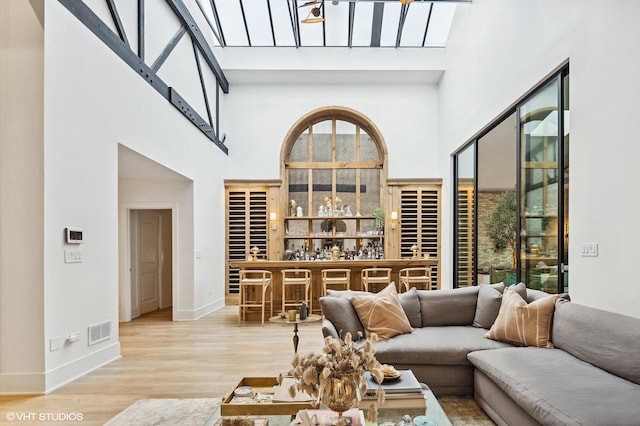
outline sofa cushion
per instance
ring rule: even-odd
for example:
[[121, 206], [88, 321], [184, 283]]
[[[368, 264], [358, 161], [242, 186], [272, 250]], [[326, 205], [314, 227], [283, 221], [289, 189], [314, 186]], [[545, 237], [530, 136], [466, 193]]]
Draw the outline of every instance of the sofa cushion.
[[[484, 284], [479, 286], [478, 298], [474, 320], [472, 324], [473, 326], [487, 329], [491, 328], [497, 317], [499, 312], [505, 287], [503, 283], [497, 283], [489, 285]], [[509, 288], [515, 291], [526, 300], [527, 294], [527, 289], [523, 282], [509, 287]]]
[[326, 296], [320, 298], [321, 311], [325, 318], [333, 324], [339, 336], [344, 337], [346, 333], [350, 333], [354, 339], [364, 336], [365, 332], [364, 328], [351, 302], [350, 298], [344, 297]]
[[440, 327], [430, 327], [416, 328], [411, 333], [395, 336], [393, 339], [378, 341], [373, 344], [376, 349], [376, 357], [381, 363], [424, 365], [471, 365], [466, 357], [470, 351], [510, 347], [511, 345], [483, 338], [487, 330], [466, 326], [442, 326]]
[[366, 336], [368, 336], [374, 333], [381, 339], [386, 339], [401, 334], [411, 332], [412, 328], [400, 302], [394, 282], [392, 282], [386, 288], [375, 294], [364, 296], [354, 296], [351, 301], [365, 329]]
[[398, 296], [403, 309], [412, 327], [422, 327], [422, 321], [420, 307], [420, 303], [417, 291], [415, 287], [413, 287], [406, 292], [399, 294]]
[[475, 315], [472, 326], [489, 329], [494, 322], [499, 312], [504, 286], [503, 282], [498, 284], [490, 285], [484, 284], [479, 286], [479, 290]]
[[590, 364], [579, 360], [568, 353], [558, 349], [543, 349], [534, 347], [520, 348], [513, 347], [487, 351], [476, 351], [469, 354], [468, 359], [475, 367], [493, 381], [521, 407], [541, 424], [550, 425], [626, 425], [636, 422], [640, 417], [640, 386], [611, 374]]
[[[400, 294], [398, 296], [403, 309], [412, 327], [422, 327], [422, 321], [420, 309], [420, 302], [416, 288], [412, 288], [408, 291]], [[335, 290], [327, 289], [327, 296], [340, 297], [351, 299], [354, 296], [370, 296], [375, 293], [361, 291], [347, 290]]]
[[502, 302], [498, 316], [486, 336], [491, 339], [522, 346], [534, 346], [548, 348], [553, 348], [550, 338], [552, 318], [557, 297], [555, 294], [535, 301], [529, 304], [514, 290], [507, 288], [502, 297]]
[[553, 325], [553, 342], [556, 347], [572, 354], [582, 360], [640, 385], [640, 323], [640, 319], [634, 318], [573, 303], [561, 299], [556, 304]]
[[420, 309], [422, 317], [422, 326], [471, 325], [473, 321], [475, 314], [478, 292], [478, 286], [472, 286], [450, 290], [439, 290], [435, 291], [423, 290], [417, 290], [420, 303]]

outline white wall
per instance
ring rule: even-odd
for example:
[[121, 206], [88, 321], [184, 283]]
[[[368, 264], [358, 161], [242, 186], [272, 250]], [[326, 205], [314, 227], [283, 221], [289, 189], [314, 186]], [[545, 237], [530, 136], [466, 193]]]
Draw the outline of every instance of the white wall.
[[17, 393], [44, 387], [44, 355], [42, 345], [44, 334], [43, 242], [42, 237], [44, 225], [43, 206], [44, 168], [43, 119], [44, 31], [30, 4], [25, 1], [0, 0], [0, 393], [12, 390]]
[[[388, 80], [397, 84], [281, 84], [234, 84], [221, 108], [223, 116], [231, 167], [226, 178], [280, 178], [280, 151], [287, 132], [302, 116], [317, 108], [335, 105], [349, 107], [362, 113], [375, 123], [385, 139], [388, 151], [388, 177], [440, 177], [437, 138], [438, 133], [437, 86], [421, 84], [398, 84], [390, 72]], [[296, 78], [297, 82], [304, 80], [304, 72]], [[361, 80], [366, 81], [366, 72]]]
[[[515, 1], [509, 0], [475, 0], [471, 4], [461, 7], [455, 19], [447, 50], [447, 70], [440, 84], [441, 167], [446, 170], [451, 164], [450, 154], [546, 76], [568, 59], [570, 64], [571, 143], [570, 154], [570, 295], [575, 302], [639, 317], [640, 288], [633, 278], [635, 274], [633, 267], [640, 255], [636, 237], [640, 235], [640, 196], [633, 185], [640, 180], [640, 170], [637, 166], [640, 146], [635, 139], [638, 107], [635, 94], [640, 93], [640, 81], [637, 77], [640, 64], [640, 53], [630, 41], [640, 39], [640, 2], [621, 0], [607, 2], [564, 0], [560, 1], [544, 0]], [[452, 253], [451, 202], [451, 175], [445, 181], [443, 218], [449, 218], [443, 225], [443, 253]], [[581, 245], [588, 242], [599, 242], [600, 256], [595, 258], [580, 257]], [[451, 256], [443, 256], [443, 282], [451, 280]]]
[[[2, 392], [38, 393], [51, 390], [119, 356], [118, 329], [119, 268], [125, 267], [119, 260], [119, 237], [126, 222], [118, 219], [118, 145], [124, 145], [190, 180], [191, 188], [180, 193], [188, 207], [178, 209], [177, 250], [178, 319], [194, 319], [224, 304], [224, 198], [223, 175], [229, 159], [180, 113], [108, 49], [57, 1], [45, 1], [44, 53], [42, 29], [28, 1], [1, 0], [1, 29], [9, 35], [10, 49], [2, 50], [2, 129], [1, 184], [2, 267], [0, 288], [3, 303], [0, 317], [2, 357]], [[164, 182], [125, 185], [128, 197], [139, 196], [137, 201], [173, 202], [179, 205], [182, 200], [168, 189], [153, 191]], [[82, 228], [86, 239], [79, 247], [85, 259], [80, 263], [64, 263], [64, 250], [76, 247], [65, 244], [62, 231], [69, 226]], [[87, 326], [111, 320], [112, 339], [88, 347]], [[50, 340], [77, 332], [81, 339], [50, 352]], [[194, 260], [194, 247], [202, 253], [202, 259]]]

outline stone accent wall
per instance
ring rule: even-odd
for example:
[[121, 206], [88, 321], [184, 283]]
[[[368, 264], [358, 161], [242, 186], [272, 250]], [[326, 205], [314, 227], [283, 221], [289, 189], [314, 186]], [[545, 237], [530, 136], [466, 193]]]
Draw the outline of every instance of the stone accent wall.
[[482, 192], [478, 192], [478, 262], [477, 266], [479, 271], [487, 270], [491, 267], [511, 268], [512, 260], [512, 250], [508, 247], [503, 250], [496, 252], [494, 243], [486, 234], [484, 223], [495, 207], [495, 206], [503, 195], [505, 191], [490, 191]]

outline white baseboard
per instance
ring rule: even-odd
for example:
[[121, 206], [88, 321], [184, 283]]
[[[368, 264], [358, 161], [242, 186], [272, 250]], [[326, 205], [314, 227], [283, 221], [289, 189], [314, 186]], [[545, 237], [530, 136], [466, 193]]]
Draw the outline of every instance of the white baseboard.
[[32, 373], [0, 374], [0, 395], [38, 395], [48, 393], [72, 381], [119, 358], [120, 358], [120, 342], [114, 342], [97, 351], [69, 362], [45, 373]]
[[224, 299], [220, 299], [202, 307], [190, 311], [184, 310], [180, 310], [176, 311], [173, 320], [176, 321], [193, 321], [203, 317], [224, 307], [225, 305]]
[[117, 340], [116, 342], [109, 344], [97, 351], [77, 359], [51, 370], [47, 371], [46, 376], [46, 394], [73, 381], [82, 376], [107, 364], [120, 358], [120, 344]]

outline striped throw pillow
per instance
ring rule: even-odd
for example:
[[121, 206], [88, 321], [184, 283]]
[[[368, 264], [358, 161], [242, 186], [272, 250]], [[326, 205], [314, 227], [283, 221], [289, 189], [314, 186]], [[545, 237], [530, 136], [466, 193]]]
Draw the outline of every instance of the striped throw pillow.
[[504, 292], [498, 316], [485, 337], [495, 340], [519, 346], [534, 346], [544, 348], [554, 348], [550, 338], [552, 321], [557, 295], [550, 295], [537, 300], [529, 304], [516, 292], [508, 288]]
[[376, 294], [369, 296], [354, 296], [351, 301], [365, 329], [366, 336], [368, 336], [374, 333], [381, 339], [386, 339], [401, 334], [407, 333], [413, 331], [410, 323], [401, 305], [394, 281], [387, 286], [387, 287]]

